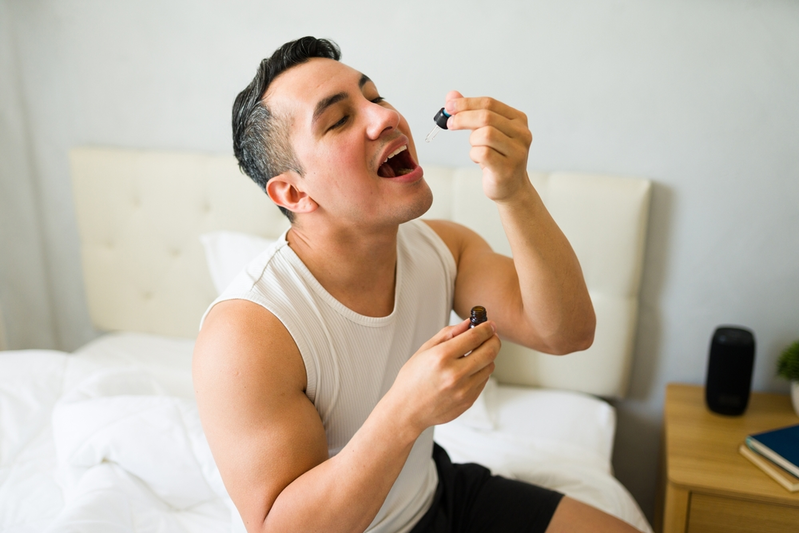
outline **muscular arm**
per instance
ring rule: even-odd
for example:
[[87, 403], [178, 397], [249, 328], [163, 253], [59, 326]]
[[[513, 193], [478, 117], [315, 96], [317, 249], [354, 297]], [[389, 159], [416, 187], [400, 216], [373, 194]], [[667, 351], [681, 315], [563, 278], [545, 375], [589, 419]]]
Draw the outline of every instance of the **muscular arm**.
[[592, 345], [595, 326], [595, 316], [579, 263], [569, 243], [544, 206], [527, 173], [527, 157], [532, 139], [525, 114], [489, 98], [464, 98], [455, 91], [447, 96], [447, 109], [452, 115], [448, 122], [449, 129], [470, 129], [471, 158], [483, 168], [483, 192], [496, 203], [512, 251], [513, 259], [493, 253], [485, 241], [473, 232], [459, 225], [442, 221], [428, 222], [451, 249], [458, 265], [455, 295], [455, 311], [464, 317], [471, 306], [477, 304], [486, 306], [491, 317], [496, 320], [499, 333], [510, 340], [547, 353], [561, 354], [584, 349]]
[[[363, 531], [372, 522], [403, 466], [417, 437], [429, 426], [456, 418], [474, 401], [491, 373], [499, 343], [491, 323], [466, 332], [466, 324], [446, 328], [422, 347], [401, 370], [392, 388], [379, 402], [361, 428], [335, 457], [329, 459], [323, 425], [314, 407], [305, 395], [305, 371], [299, 351], [283, 325], [270, 312], [250, 302], [234, 300], [217, 304], [207, 316], [194, 352], [193, 376], [203, 428], [226, 487], [249, 532]], [[459, 356], [471, 349], [475, 351], [466, 359]]]

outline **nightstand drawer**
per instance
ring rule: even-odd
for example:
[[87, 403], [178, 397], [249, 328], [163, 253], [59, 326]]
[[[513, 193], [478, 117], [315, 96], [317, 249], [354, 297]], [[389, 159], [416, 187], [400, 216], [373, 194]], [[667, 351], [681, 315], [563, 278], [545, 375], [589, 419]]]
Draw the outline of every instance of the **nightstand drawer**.
[[722, 497], [693, 492], [690, 498], [687, 533], [748, 533], [752, 532], [765, 533], [782, 533], [799, 530], [799, 508], [763, 502]]

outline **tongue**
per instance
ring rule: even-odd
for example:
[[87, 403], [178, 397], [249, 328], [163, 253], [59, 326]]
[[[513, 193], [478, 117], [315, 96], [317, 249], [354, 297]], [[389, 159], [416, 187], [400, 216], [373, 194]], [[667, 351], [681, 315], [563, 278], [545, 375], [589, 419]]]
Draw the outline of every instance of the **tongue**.
[[381, 165], [378, 170], [378, 175], [382, 177], [387, 178], [395, 177], [396, 175], [393, 168], [386, 162]]

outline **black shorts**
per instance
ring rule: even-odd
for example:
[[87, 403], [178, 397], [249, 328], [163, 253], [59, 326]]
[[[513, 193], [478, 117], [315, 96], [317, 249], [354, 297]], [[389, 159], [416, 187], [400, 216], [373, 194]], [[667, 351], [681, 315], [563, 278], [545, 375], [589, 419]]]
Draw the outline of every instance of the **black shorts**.
[[544, 533], [563, 495], [551, 490], [519, 481], [491, 475], [489, 470], [477, 464], [452, 464], [445, 450], [434, 443], [433, 457], [438, 471], [439, 481], [431, 507], [410, 533]]

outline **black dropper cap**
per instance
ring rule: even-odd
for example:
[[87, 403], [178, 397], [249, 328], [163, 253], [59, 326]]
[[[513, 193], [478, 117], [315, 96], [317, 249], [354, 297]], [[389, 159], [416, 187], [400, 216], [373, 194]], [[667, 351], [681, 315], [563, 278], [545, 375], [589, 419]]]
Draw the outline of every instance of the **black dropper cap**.
[[443, 107], [436, 113], [434, 117], [434, 121], [439, 128], [447, 130], [447, 120], [451, 115], [447, 113]]

